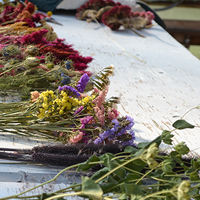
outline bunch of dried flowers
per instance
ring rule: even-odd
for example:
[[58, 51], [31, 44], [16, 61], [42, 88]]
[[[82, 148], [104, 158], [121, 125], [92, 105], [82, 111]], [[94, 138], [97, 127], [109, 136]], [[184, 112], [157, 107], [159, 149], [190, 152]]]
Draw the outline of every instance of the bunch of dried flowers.
[[111, 0], [107, 1], [108, 0], [103, 0], [99, 1], [95, 0], [89, 0], [86, 4], [80, 7], [77, 11], [76, 17], [79, 19], [87, 19], [88, 23], [95, 19], [101, 22], [102, 22], [113, 30], [118, 30], [122, 25], [125, 29], [127, 28], [132, 30], [132, 28], [137, 29], [139, 30], [143, 28], [150, 27], [151, 24], [152, 26], [152, 21], [155, 17], [153, 13], [149, 11], [147, 12], [135, 12], [131, 11], [131, 7], [127, 5], [121, 5], [121, 3], [116, 3]]
[[[92, 77], [89, 77], [86, 73], [78, 77], [67, 77], [72, 80], [67, 85], [59, 86], [57, 90], [48, 90], [41, 92], [35, 91], [31, 93], [31, 100], [27, 103], [22, 104], [22, 112], [12, 113], [12, 119], [10, 119], [10, 114], [7, 115], [4, 108], [11, 105], [4, 105], [3, 112], [0, 116], [3, 116], [0, 120], [0, 130], [6, 130], [7, 126], [16, 130], [15, 134], [21, 134], [25, 128], [31, 136], [41, 136], [46, 139], [49, 138], [71, 144], [82, 143], [87, 144], [91, 143], [98, 144], [110, 144], [114, 143], [124, 145], [130, 145], [134, 146], [135, 133], [132, 129], [134, 122], [132, 118], [128, 116], [124, 117], [120, 117], [116, 107], [117, 103], [119, 102], [117, 97], [106, 98], [108, 91], [108, 76], [112, 75], [113, 71], [113, 66], [111, 65]], [[9, 119], [9, 124], [3, 122]], [[18, 123], [17, 125], [13, 125], [14, 121]], [[62, 74], [67, 75], [63, 71]], [[21, 103], [15, 105], [19, 106]], [[31, 134], [32, 131], [35, 134]]]
[[[0, 14], [0, 18], [4, 19], [8, 16], [13, 18], [13, 22], [9, 21], [6, 26], [0, 26], [0, 58], [1, 56], [0, 65], [0, 88], [5, 91], [12, 89], [17, 90], [23, 90], [24, 98], [28, 96], [29, 92], [36, 89], [40, 91], [51, 88], [55, 89], [60, 85], [68, 84], [74, 79], [78, 78], [85, 73], [90, 76], [92, 76], [90, 72], [85, 71], [92, 60], [92, 57], [87, 57], [81, 56], [79, 52], [72, 47], [72, 45], [67, 44], [64, 39], [58, 38], [52, 27], [43, 20], [47, 15], [40, 13], [34, 13], [36, 7], [31, 3], [25, 0], [25, 4], [19, 3], [17, 7], [11, 6], [5, 6], [5, 10]], [[36, 26], [35, 22], [41, 24]], [[9, 76], [16, 76], [16, 78], [12, 78]], [[28, 17], [25, 17], [26, 13]], [[71, 64], [66, 64], [67, 62]]]

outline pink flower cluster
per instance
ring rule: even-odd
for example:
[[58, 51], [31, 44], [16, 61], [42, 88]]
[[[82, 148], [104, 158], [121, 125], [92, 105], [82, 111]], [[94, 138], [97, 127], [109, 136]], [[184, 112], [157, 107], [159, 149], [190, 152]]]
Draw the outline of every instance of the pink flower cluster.
[[141, 17], [147, 19], [148, 22], [147, 25], [151, 25], [152, 24], [152, 20], [156, 19], [155, 18], [155, 16], [152, 12], [148, 11], [147, 12], [143, 11], [145, 12], [131, 12], [131, 17]]
[[80, 141], [81, 140], [83, 136], [83, 132], [82, 131], [78, 131], [79, 133], [75, 136], [70, 138], [69, 142], [72, 143], [76, 143]]
[[112, 110], [107, 112], [108, 117], [110, 120], [117, 119], [118, 115], [119, 117], [119, 113], [114, 107]]
[[[71, 137], [69, 141], [71, 142], [69, 143], [76, 143], [80, 141], [83, 137], [85, 135], [85, 131], [79, 130], [77, 135], [72, 137]], [[80, 128], [80, 129], [84, 129], [86, 124], [88, 124], [92, 119], [93, 121], [93, 117], [89, 116], [85, 117], [81, 119], [80, 120], [81, 124], [82, 124]]]
[[95, 93], [98, 93], [98, 97], [93, 100], [93, 103], [95, 103], [97, 107], [101, 107], [102, 104], [105, 100], [105, 98], [108, 92], [108, 85], [105, 90], [101, 91], [96, 88], [94, 90]]
[[94, 90], [95, 93], [98, 93], [98, 97], [92, 101], [94, 102], [92, 103], [95, 103], [95, 107], [94, 108], [95, 114], [101, 125], [104, 126], [105, 124], [105, 109], [103, 105], [102, 104], [105, 100], [105, 98], [108, 92], [108, 87], [106, 87], [106, 89], [102, 91], [99, 91], [96, 87]]

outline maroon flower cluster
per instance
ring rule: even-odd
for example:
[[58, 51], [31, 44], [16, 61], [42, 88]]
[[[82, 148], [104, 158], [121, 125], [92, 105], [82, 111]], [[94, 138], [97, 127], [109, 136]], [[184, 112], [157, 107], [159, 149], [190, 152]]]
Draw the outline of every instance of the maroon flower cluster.
[[[35, 6], [30, 2], [26, 0], [23, 6], [22, 2], [21, 4], [20, 2], [17, 7], [7, 6], [6, 6], [4, 10], [0, 15], [0, 24], [4, 24], [5, 26], [7, 21], [8, 22], [10, 23], [11, 20], [17, 21], [15, 20], [21, 21], [25, 21], [23, 20], [29, 19], [29, 21], [32, 21], [32, 17], [31, 16], [35, 10]], [[27, 23], [31, 25], [31, 27], [34, 27], [33, 24]]]
[[[48, 31], [46, 29], [42, 29], [42, 30], [31, 33], [24, 36], [8, 36], [0, 35], [0, 44], [10, 43], [21, 46], [22, 45], [27, 45], [32, 44], [36, 45], [39, 49], [40, 56], [45, 55], [49, 52], [53, 54], [55, 57], [55, 64], [59, 62], [61, 60], [71, 60], [73, 61], [73, 65], [75, 69], [84, 73], [86, 72], [84, 70], [88, 67], [88, 63], [89, 63], [94, 59], [91, 57], [85, 57], [80, 55], [78, 51], [74, 50], [71, 45], [65, 43], [65, 39], [62, 39], [58, 38], [52, 42], [46, 40], [45, 35]], [[91, 75], [90, 73], [87, 75]]]
[[[93, 14], [93, 17], [96, 17], [96, 19], [102, 22], [113, 30], [118, 30], [120, 26], [124, 26], [124, 28], [130, 28], [132, 27], [138, 29], [144, 28], [147, 26], [152, 24], [152, 21], [155, 17], [153, 13], [149, 11], [147, 12], [135, 12], [131, 11], [131, 7], [126, 5], [121, 5], [121, 3], [116, 3], [111, 0], [89, 0], [86, 4], [81, 6], [77, 11], [76, 17], [79, 19], [90, 18]], [[134, 23], [141, 23], [140, 25], [136, 24]], [[112, 7], [107, 7], [107, 6], [111, 6]], [[87, 10], [87, 14], [85, 13]]]
[[90, 0], [85, 4], [81, 6], [81, 7], [77, 9], [77, 12], [76, 17], [79, 18], [78, 16], [84, 12], [84, 11], [89, 9], [96, 10], [96, 11], [104, 7], [108, 6], [112, 6], [121, 5], [121, 3], [115, 3], [114, 1], [110, 0]]
[[152, 24], [152, 20], [156, 19], [155, 18], [154, 14], [152, 12], [148, 11], [147, 12], [143, 11], [145, 12], [131, 12], [131, 17], [134, 17], [132, 18], [137, 17], [141, 17], [147, 19], [147, 25], [151, 25]]
[[[116, 6], [114, 7], [110, 10], [104, 13], [102, 17], [102, 22], [113, 30], [118, 30], [121, 25], [126, 26], [125, 23], [128, 26], [129, 26], [131, 14], [131, 8], [129, 6], [125, 5], [120, 5], [122, 6]], [[113, 21], [111, 20], [114, 19]]]

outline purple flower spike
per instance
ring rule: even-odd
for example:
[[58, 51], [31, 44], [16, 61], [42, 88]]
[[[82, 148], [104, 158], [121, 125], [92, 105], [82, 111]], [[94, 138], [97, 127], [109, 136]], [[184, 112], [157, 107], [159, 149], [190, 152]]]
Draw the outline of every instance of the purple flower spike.
[[100, 144], [104, 141], [100, 138], [97, 138], [93, 143], [97, 145], [98, 144]]
[[74, 116], [75, 116], [81, 112], [82, 111], [84, 107], [82, 106], [76, 110], [73, 115]]
[[90, 121], [94, 118], [92, 117], [89, 116], [85, 117], [81, 119], [80, 120], [82, 124], [88, 124], [89, 122]]
[[58, 88], [58, 90], [63, 91], [61, 90], [65, 90], [69, 93], [71, 93], [77, 97], [80, 97], [80, 93], [74, 88], [70, 86], [65, 85], [61, 87], [60, 85]]
[[78, 82], [77, 87], [78, 91], [82, 93], [85, 89], [85, 88], [89, 81], [89, 77], [87, 73], [84, 73]]

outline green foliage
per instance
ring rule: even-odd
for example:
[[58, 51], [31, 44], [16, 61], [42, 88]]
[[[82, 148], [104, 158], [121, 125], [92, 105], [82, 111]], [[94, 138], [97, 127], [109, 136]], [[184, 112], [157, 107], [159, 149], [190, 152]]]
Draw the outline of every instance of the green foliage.
[[92, 167], [96, 165], [97, 164], [90, 164], [93, 162], [98, 162], [100, 159], [96, 156], [95, 155], [91, 156], [86, 162], [80, 164], [77, 169], [77, 173], [79, 170], [86, 171], [87, 171]]
[[83, 195], [88, 197], [94, 200], [101, 200], [103, 195], [103, 192], [100, 186], [93, 181], [93, 180], [87, 177], [82, 177], [82, 189], [79, 195]]
[[[190, 200], [188, 199], [200, 200], [200, 180], [198, 172], [200, 171], [200, 159], [191, 159], [190, 162], [184, 160], [182, 156], [188, 154], [190, 151], [186, 144], [182, 142], [174, 146], [174, 150], [167, 155], [160, 152], [159, 147], [162, 142], [171, 146], [173, 137], [172, 131], [164, 130], [160, 136], [149, 142], [139, 143], [137, 148], [129, 146], [125, 148], [124, 152], [115, 155], [110, 153], [106, 153], [98, 157], [95, 155], [91, 156], [86, 162], [68, 168], [63, 171], [76, 167], [77, 167], [77, 171], [88, 171], [97, 164], [101, 164], [102, 168], [96, 172], [90, 177], [82, 177], [82, 182], [79, 184], [73, 184], [66, 189], [67, 193], [61, 194], [65, 189], [48, 194], [37, 195], [39, 199], [56, 199], [61, 200], [65, 197], [72, 195], [76, 195], [93, 200], [111, 199], [128, 200], [176, 200]], [[193, 128], [195, 127], [182, 119], [176, 121], [173, 125], [174, 128], [179, 130], [189, 128]], [[2, 107], [2, 113], [5, 109], [9, 110], [12, 106], [6, 108]], [[16, 198], [20, 197], [20, 193], [19, 195], [10, 196]], [[14, 104], [17, 110], [21, 108]], [[44, 183], [39, 186], [45, 185], [47, 183]]]
[[177, 129], [181, 129], [179, 130], [189, 128], [194, 128], [195, 126], [182, 119], [179, 119], [181, 120], [176, 120], [178, 121], [174, 122], [172, 126]]

